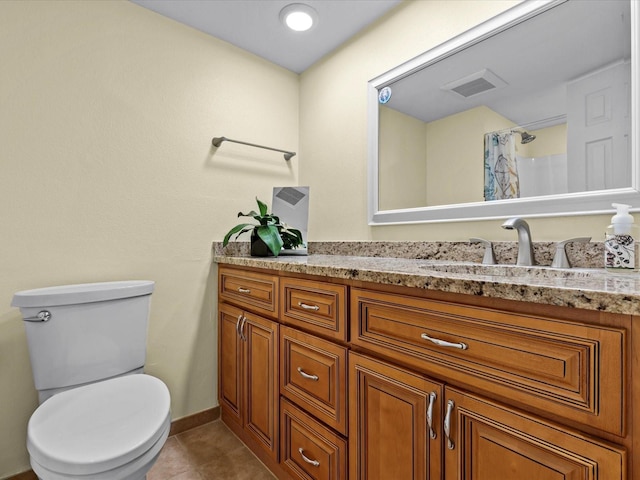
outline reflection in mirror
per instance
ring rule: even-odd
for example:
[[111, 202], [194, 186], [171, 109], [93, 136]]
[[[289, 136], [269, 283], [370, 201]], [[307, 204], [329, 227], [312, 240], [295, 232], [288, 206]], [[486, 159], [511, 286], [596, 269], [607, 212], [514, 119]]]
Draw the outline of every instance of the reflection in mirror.
[[637, 108], [636, 80], [631, 79], [636, 67], [637, 45], [631, 46], [631, 31], [636, 29], [637, 6], [628, 0], [567, 1], [537, 2], [524, 2], [476, 28], [369, 82], [370, 176], [370, 224], [490, 218], [512, 215], [554, 215], [609, 211], [611, 201], [622, 201], [640, 207], [632, 118]]

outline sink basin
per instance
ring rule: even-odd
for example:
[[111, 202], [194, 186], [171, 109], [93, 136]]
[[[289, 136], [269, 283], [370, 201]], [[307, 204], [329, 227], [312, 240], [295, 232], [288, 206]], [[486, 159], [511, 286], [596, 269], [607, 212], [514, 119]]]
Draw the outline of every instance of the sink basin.
[[474, 263], [458, 262], [442, 263], [444, 262], [430, 263], [421, 264], [420, 267], [426, 270], [430, 270], [436, 272], [467, 275], [480, 275], [489, 276], [512, 277], [549, 278], [557, 278], [564, 279], [593, 278], [604, 274], [604, 270], [596, 269], [582, 269], [576, 268], [568, 269], [554, 268], [546, 266], [528, 266], [506, 265], [489, 265]]

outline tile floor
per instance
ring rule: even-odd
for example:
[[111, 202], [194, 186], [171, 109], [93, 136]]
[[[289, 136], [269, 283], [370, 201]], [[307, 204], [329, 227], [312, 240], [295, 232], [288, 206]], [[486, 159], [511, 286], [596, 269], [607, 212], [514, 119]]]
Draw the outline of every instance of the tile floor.
[[147, 475], [147, 480], [274, 480], [276, 479], [248, 449], [220, 420], [212, 422], [171, 437], [167, 441], [156, 463]]

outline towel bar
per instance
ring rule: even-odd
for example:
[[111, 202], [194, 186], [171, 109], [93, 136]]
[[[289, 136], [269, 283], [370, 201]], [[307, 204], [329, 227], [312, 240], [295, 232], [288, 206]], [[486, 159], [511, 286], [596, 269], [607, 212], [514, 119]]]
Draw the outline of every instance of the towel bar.
[[292, 157], [296, 155], [296, 152], [293, 152], [274, 148], [260, 145], [227, 138], [223, 136], [221, 137], [213, 137], [212, 142], [213, 146], [218, 147], [225, 141], [246, 145], [259, 148], [280, 152], [284, 153], [284, 159], [287, 161], [291, 159]]

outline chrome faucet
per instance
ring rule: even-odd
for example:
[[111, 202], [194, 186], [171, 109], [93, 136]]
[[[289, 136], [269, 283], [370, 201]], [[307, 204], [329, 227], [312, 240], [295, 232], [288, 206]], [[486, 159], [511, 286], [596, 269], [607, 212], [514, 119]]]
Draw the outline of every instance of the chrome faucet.
[[511, 230], [516, 229], [518, 236], [518, 252], [516, 264], [522, 266], [530, 266], [535, 265], [535, 262], [531, 237], [529, 226], [526, 221], [519, 217], [515, 217], [509, 219], [502, 224], [502, 228]]

